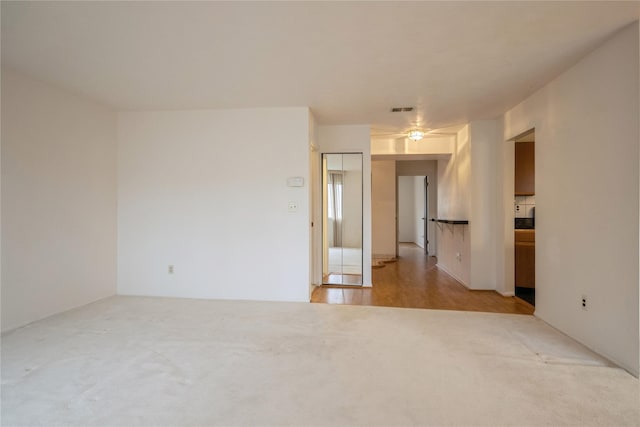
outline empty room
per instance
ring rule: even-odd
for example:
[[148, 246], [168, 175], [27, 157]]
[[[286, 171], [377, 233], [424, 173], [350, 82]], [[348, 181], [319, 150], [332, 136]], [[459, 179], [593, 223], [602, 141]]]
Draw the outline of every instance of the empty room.
[[514, 2], [377, 2], [1, 1], [1, 19], [1, 422], [2, 426], [409, 425], [640, 425], [640, 38], [638, 1]]

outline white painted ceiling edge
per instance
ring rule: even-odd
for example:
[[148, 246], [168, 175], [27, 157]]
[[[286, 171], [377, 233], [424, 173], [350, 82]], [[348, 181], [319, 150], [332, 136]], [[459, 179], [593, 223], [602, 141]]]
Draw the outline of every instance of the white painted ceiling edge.
[[[1, 2], [2, 63], [24, 73], [94, 99], [119, 110], [217, 109], [310, 106], [320, 123], [333, 125], [370, 123], [375, 131], [402, 131], [413, 126], [440, 128], [481, 119], [495, 118], [547, 83], [622, 27], [639, 19], [638, 2], [585, 2], [167, 2]], [[394, 106], [416, 106], [415, 112], [394, 114], [388, 111]]]

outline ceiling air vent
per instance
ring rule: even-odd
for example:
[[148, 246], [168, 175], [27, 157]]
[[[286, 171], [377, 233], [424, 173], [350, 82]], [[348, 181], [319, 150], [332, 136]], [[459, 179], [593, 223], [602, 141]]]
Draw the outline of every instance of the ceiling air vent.
[[395, 113], [400, 112], [409, 112], [413, 111], [414, 108], [412, 107], [392, 107], [391, 110], [391, 112]]

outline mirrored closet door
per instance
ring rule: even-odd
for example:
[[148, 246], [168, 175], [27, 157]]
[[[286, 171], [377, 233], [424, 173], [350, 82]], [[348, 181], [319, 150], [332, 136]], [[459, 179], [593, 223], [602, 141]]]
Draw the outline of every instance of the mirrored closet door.
[[362, 153], [327, 153], [322, 155], [323, 193], [323, 284], [362, 286], [362, 253], [362, 200], [363, 192], [362, 169]]

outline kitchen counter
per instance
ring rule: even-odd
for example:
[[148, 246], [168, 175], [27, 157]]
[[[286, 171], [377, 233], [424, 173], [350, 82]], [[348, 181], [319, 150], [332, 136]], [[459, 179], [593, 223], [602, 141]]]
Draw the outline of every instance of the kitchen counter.
[[535, 230], [515, 230], [515, 278], [516, 294], [518, 297], [518, 288], [524, 288], [535, 289]]
[[535, 230], [533, 229], [516, 229], [515, 232], [515, 241], [518, 242], [535, 242]]
[[514, 228], [517, 229], [535, 229], [535, 222], [534, 218], [515, 218], [514, 221]]

